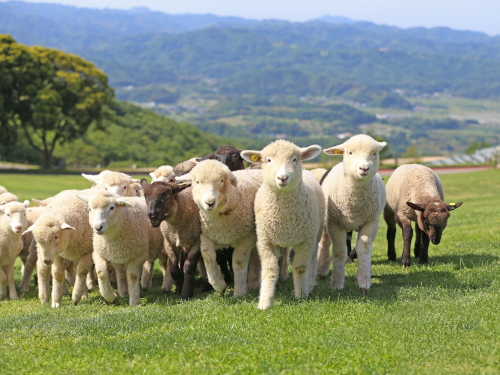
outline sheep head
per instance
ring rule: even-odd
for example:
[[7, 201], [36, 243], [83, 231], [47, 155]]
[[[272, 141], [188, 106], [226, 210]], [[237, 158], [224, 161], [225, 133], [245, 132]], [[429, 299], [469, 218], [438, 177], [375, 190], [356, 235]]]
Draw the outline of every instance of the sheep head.
[[206, 160], [216, 160], [228, 166], [231, 171], [241, 170], [245, 169], [242, 156], [240, 156], [241, 150], [229, 145], [225, 145], [227, 146], [222, 146], [217, 150], [210, 154], [202, 158], [198, 158], [195, 160], [199, 162]]
[[25, 200], [22, 204], [16, 201], [8, 203], [4, 205], [0, 206], [0, 219], [2, 223], [1, 227], [3, 228], [7, 227], [9, 231], [17, 234], [21, 234], [26, 229], [27, 225], [26, 213], [26, 209], [29, 205], [29, 201]]
[[146, 179], [142, 179], [141, 184], [144, 190], [144, 196], [146, 200], [146, 205], [148, 208], [148, 216], [151, 226], [158, 227], [164, 219], [167, 219], [176, 215], [178, 207], [178, 205], [176, 197], [178, 193], [191, 186], [188, 184], [180, 185], [172, 183], [157, 181], [151, 184], [148, 183]]
[[447, 221], [450, 215], [450, 211], [454, 210], [461, 206], [464, 202], [453, 203], [447, 204], [440, 200], [428, 200], [421, 204], [416, 204], [411, 202], [407, 202], [407, 205], [411, 208], [420, 213], [418, 216], [418, 226], [430, 239], [434, 245], [438, 245], [441, 240], [442, 234], [447, 225]]
[[157, 181], [170, 182], [174, 183], [175, 181], [175, 174], [173, 166], [165, 165], [158, 168], [153, 172], [148, 174], [152, 177], [152, 183]]
[[237, 177], [231, 172], [227, 166], [215, 160], [206, 160], [201, 162], [187, 174], [182, 176], [176, 177], [176, 180], [180, 182], [189, 183], [193, 186], [193, 198], [200, 209], [206, 212], [218, 212], [225, 207], [231, 190], [237, 187]]
[[95, 233], [99, 235], [103, 234], [111, 227], [117, 219], [115, 213], [119, 209], [130, 207], [133, 205], [122, 198], [108, 192], [103, 192], [99, 191], [92, 196], [77, 194], [77, 197], [88, 204], [89, 210], [89, 222]]
[[141, 180], [136, 179], [132, 179], [129, 175], [119, 172], [106, 170], [97, 175], [90, 175], [82, 174], [83, 177], [90, 181], [94, 183], [93, 187], [99, 187], [113, 194], [121, 196], [136, 196], [136, 192], [131, 185], [140, 181]]
[[55, 260], [56, 256], [65, 251], [69, 243], [71, 230], [72, 231], [76, 229], [62, 220], [62, 219], [52, 215], [43, 215], [30, 227], [23, 233], [32, 232], [34, 238], [37, 243], [38, 252], [41, 256], [43, 262], [47, 265], [52, 265]]
[[253, 163], [258, 163], [262, 165], [264, 181], [272, 190], [279, 191], [294, 190], [302, 178], [302, 161], [315, 158], [321, 151], [321, 147], [317, 145], [301, 148], [288, 141], [282, 140], [278, 140], [266, 146], [262, 151], [245, 150], [241, 152], [241, 156], [247, 161]]
[[7, 193], [0, 194], [0, 205], [4, 205], [11, 202], [16, 202], [19, 200], [18, 197], [11, 193], [7, 192]]
[[344, 170], [347, 175], [358, 180], [369, 180], [373, 178], [377, 172], [379, 167], [379, 152], [388, 144], [385, 142], [379, 142], [375, 140], [370, 136], [361, 134], [362, 135], [357, 135], [340, 145], [325, 149], [324, 152], [329, 155], [343, 155]]

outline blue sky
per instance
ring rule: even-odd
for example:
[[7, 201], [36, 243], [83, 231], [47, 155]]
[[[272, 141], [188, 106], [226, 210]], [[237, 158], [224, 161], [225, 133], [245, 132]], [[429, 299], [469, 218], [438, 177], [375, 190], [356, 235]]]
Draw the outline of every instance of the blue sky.
[[357, 20], [364, 20], [382, 24], [392, 25], [404, 28], [418, 26], [432, 27], [437, 26], [445, 26], [455, 29], [480, 31], [493, 35], [500, 35], [500, 0], [254, 0], [250, 1], [232, 0], [91, 0], [31, 1], [34, 2], [48, 2], [94, 8], [105, 8], [128, 9], [135, 6], [145, 6], [151, 9], [173, 14], [186, 13], [192, 13], [196, 14], [209, 13], [242, 17], [256, 19], [266, 19], [271, 18], [295, 21], [305, 21], [325, 15], [341, 15]]

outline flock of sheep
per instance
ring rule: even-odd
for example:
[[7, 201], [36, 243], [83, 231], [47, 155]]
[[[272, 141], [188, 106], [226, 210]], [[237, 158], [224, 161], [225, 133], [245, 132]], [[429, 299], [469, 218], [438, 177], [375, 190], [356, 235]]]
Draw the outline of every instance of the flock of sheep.
[[[357, 282], [362, 293], [370, 289], [372, 244], [379, 227], [379, 218], [382, 212], [387, 223], [388, 259], [396, 260], [394, 243], [397, 223], [403, 230], [404, 245], [402, 266], [410, 266], [410, 248], [413, 231], [411, 221], [416, 222], [415, 256], [423, 263], [428, 262], [428, 243], [438, 244], [451, 212], [463, 203], [444, 203], [443, 187], [437, 175], [429, 168], [419, 165], [404, 165], [396, 169], [385, 187], [382, 179], [378, 174], [379, 152], [387, 145], [366, 135], [357, 135], [340, 145], [324, 150], [328, 155], [343, 155], [343, 162], [330, 169], [303, 170], [302, 162], [317, 157], [322, 149], [317, 145], [301, 148], [288, 141], [278, 140], [265, 147], [262, 151], [238, 150], [228, 145], [201, 159], [193, 158], [174, 167], [162, 166], [151, 174], [152, 182], [134, 180], [124, 173], [105, 171], [96, 176], [82, 175], [94, 184], [88, 190], [67, 190], [42, 201], [33, 199], [40, 207], [29, 208], [29, 201], [19, 203], [17, 197], [0, 186], [0, 300], [7, 297], [7, 284], [10, 299], [17, 299], [14, 277], [14, 262], [19, 255], [23, 263], [20, 292], [28, 292], [30, 279], [36, 265], [40, 301], [44, 304], [52, 301], [52, 307], [59, 307], [68, 283], [73, 285], [72, 300], [75, 305], [98, 283], [101, 296], [113, 303], [117, 296], [109, 281], [116, 282], [119, 296], [129, 296], [129, 306], [140, 305], [140, 289], [151, 288], [154, 262], [159, 259], [163, 272], [162, 291], [169, 292], [174, 284], [183, 301], [192, 297], [195, 274], [199, 271], [205, 280], [203, 291], [214, 290], [223, 294], [229, 282], [234, 278], [234, 295], [239, 297], [260, 286], [259, 310], [272, 306], [277, 282], [288, 277], [289, 261], [293, 254], [292, 269], [295, 297], [307, 297], [314, 288], [318, 274], [323, 278], [327, 276], [333, 262], [331, 287], [340, 290], [344, 285], [346, 260], [358, 256]], [[356, 232], [355, 251], [349, 253], [352, 230]], [[252, 165], [244, 169], [243, 159]], [[49, 297], [52, 277], [52, 293]]]

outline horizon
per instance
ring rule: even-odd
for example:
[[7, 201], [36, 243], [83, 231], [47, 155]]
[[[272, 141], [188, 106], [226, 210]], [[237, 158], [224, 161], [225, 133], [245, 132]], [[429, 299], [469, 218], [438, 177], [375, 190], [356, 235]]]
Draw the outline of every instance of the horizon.
[[[361, 12], [353, 4], [363, 2], [363, 0], [355, 0], [348, 3], [335, 4], [337, 11], [333, 11], [330, 2], [326, 0], [316, 0], [314, 4], [329, 2], [319, 10], [316, 6], [309, 6], [307, 11], [297, 10], [298, 0], [293, 0], [295, 7], [279, 7], [278, 12], [272, 6], [263, 13], [259, 11], [258, 6], [253, 6], [251, 10], [245, 8], [246, 4], [239, 4], [236, 9], [227, 5], [236, 5], [226, 0], [217, 0], [209, 4], [202, 4], [202, 0], [187, 0], [179, 4], [156, 0], [148, 0], [144, 1], [132, 0], [119, 1], [115, 0], [63, 0], [59, 1], [15, 0], [0, 0], [0, 2], [20, 2], [38, 4], [46, 4], [68, 6], [84, 9], [131, 11], [135, 8], [147, 9], [152, 12], [159, 12], [171, 15], [212, 15], [220, 17], [234, 17], [260, 21], [267, 20], [274, 20], [301, 23], [312, 21], [324, 17], [337, 17], [346, 18], [355, 22], [366, 22], [404, 29], [419, 28], [447, 28], [452, 30], [478, 32], [493, 36], [500, 36], [500, 25], [492, 15], [497, 11], [500, 11], [500, 3], [492, 5], [488, 0], [479, 0], [475, 3], [487, 3], [494, 11], [483, 12], [484, 7], [474, 6], [475, 11], [479, 8], [482, 12], [479, 17], [474, 17], [474, 13], [459, 5], [465, 5], [468, 0], [440, 0], [439, 6], [449, 2], [450, 8], [441, 9], [445, 16], [441, 17], [443, 22], [434, 21], [440, 13], [425, 10], [430, 6], [436, 8], [436, 1], [425, 0], [419, 2], [420, 13], [412, 11], [412, 6], [408, 6], [403, 13], [407, 17], [401, 17], [401, 6], [395, 6], [400, 1], [396, 0], [378, 0], [376, 8], [378, 12], [370, 12], [374, 4], [370, 4]], [[272, 4], [288, 2], [284, 0], [275, 0]], [[490, 23], [485, 22], [485, 16], [492, 18]], [[456, 12], [462, 10], [461, 17], [457, 17]], [[362, 17], [366, 13], [370, 13], [372, 17]], [[418, 21], [424, 14], [426, 20]], [[459, 21], [465, 17], [469, 22]], [[224, 10], [220, 11], [219, 5], [223, 5]], [[193, 4], [198, 11], [193, 12]], [[257, 3], [265, 3], [261, 0], [256, 0]], [[454, 9], [455, 13], [449, 11]], [[418, 3], [412, 0], [411, 3]]]

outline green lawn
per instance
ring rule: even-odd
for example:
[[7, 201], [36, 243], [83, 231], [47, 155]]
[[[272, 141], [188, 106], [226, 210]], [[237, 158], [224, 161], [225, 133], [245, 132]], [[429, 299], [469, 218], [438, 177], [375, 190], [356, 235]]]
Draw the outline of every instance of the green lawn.
[[[355, 279], [357, 263], [347, 265], [344, 291], [331, 291], [328, 280], [320, 280], [308, 300], [293, 299], [291, 277], [278, 286], [274, 306], [265, 312], [257, 311], [258, 292], [254, 292], [245, 298], [233, 299], [231, 289], [224, 297], [211, 293], [199, 294], [202, 282], [198, 281], [196, 299], [179, 305], [177, 295], [161, 293], [161, 269], [156, 270], [153, 291], [142, 294], [142, 306], [129, 308], [126, 299], [119, 299], [116, 305], [106, 304], [96, 289], [75, 308], [67, 295], [59, 309], [41, 306], [32, 281], [30, 293], [21, 296], [20, 301], [0, 301], [0, 373], [99, 373], [106, 372], [129, 373], [337, 373], [500, 373], [500, 270], [499, 265], [500, 225], [500, 172], [490, 171], [442, 176], [448, 202], [464, 201], [464, 205], [452, 214], [441, 244], [430, 248], [430, 264], [422, 267], [413, 257], [410, 269], [402, 269], [399, 263], [386, 261], [385, 225], [383, 221], [373, 249], [373, 286], [365, 297], [359, 292]], [[0, 175], [0, 183], [24, 198], [51, 196], [62, 188], [84, 188], [89, 184], [79, 176], [18, 176]], [[402, 252], [402, 236], [398, 230], [397, 249], [399, 260]], [[18, 265], [16, 277], [19, 283], [20, 274]]]

